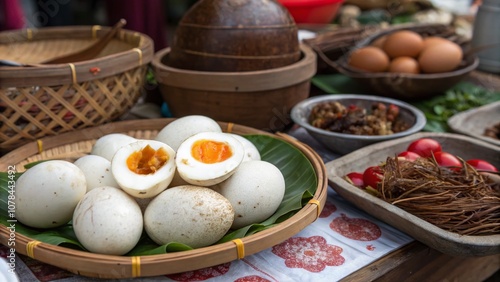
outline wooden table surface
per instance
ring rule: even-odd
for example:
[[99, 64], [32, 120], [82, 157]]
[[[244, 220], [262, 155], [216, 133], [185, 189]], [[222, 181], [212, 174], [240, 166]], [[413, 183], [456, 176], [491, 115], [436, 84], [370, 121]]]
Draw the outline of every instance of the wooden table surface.
[[[361, 269], [342, 279], [342, 281], [430, 281], [454, 281], [473, 282], [484, 281], [500, 270], [500, 254], [490, 256], [478, 257], [454, 257], [439, 252], [417, 241], [415, 241]], [[500, 281], [500, 276], [498, 273], [495, 278], [491, 281]]]

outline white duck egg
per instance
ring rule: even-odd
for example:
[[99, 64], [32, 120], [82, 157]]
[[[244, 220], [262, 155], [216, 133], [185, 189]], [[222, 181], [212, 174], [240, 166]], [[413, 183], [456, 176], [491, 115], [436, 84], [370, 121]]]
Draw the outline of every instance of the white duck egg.
[[73, 228], [76, 236], [80, 243], [89, 251], [95, 253], [114, 255], [123, 255], [130, 251], [139, 241], [143, 230], [143, 219], [141, 210], [135, 199], [118, 188], [106, 186], [93, 189], [86, 194], [79, 203], [74, 212], [73, 217]]
[[168, 124], [163, 128], [159, 131], [155, 139], [156, 140], [166, 143], [170, 146], [176, 151], [182, 142], [192, 135], [202, 132], [222, 132], [222, 131], [218, 123], [214, 120], [206, 116], [198, 115], [189, 115], [176, 119]]
[[217, 132], [203, 132], [194, 135], [185, 140], [178, 148], [175, 161], [178, 172], [182, 179], [191, 184], [201, 186], [210, 186], [221, 182], [230, 177], [241, 163], [243, 159], [244, 153], [243, 145], [233, 137], [227, 133]]
[[97, 187], [104, 186], [110, 186], [119, 188], [119, 186], [111, 172], [111, 162], [105, 158], [97, 155], [87, 155], [77, 159], [74, 163], [77, 166], [82, 170], [86, 178], [87, 188], [87, 192]]
[[285, 193], [285, 180], [280, 170], [274, 165], [265, 161], [254, 160], [242, 163], [233, 175], [225, 181], [213, 187], [213, 189], [221, 194], [229, 200], [235, 209], [235, 218], [231, 229], [237, 229], [252, 224], [261, 222], [265, 220], [275, 213], [282, 201]]
[[222, 238], [231, 227], [234, 217], [234, 212], [233, 208], [228, 200], [218, 193], [209, 188], [189, 185], [169, 188], [153, 199], [148, 205], [144, 214], [144, 226], [147, 233], [152, 240], [161, 245], [171, 242], [176, 242], [185, 244], [195, 248], [208, 246], [216, 242]]
[[81, 169], [72, 163], [67, 161], [57, 160], [50, 160], [38, 164], [25, 171], [17, 180], [15, 186], [15, 196], [16, 218], [25, 225], [37, 228], [51, 228], [63, 225], [70, 221], [74, 210], [80, 200], [86, 192], [87, 186], [85, 176]]
[[103, 136], [97, 139], [91, 150], [90, 154], [94, 155], [98, 155], [107, 159], [111, 161], [116, 151], [123, 146], [137, 141], [138, 140], [134, 138], [125, 134], [119, 133], [112, 133]]
[[116, 153], [111, 162], [111, 170], [113, 175], [121, 188], [126, 192], [135, 197], [142, 198], [148, 198], [156, 196], [168, 187], [175, 173], [175, 153], [173, 149], [165, 143], [153, 140], [140, 140], [121, 147]]
[[227, 134], [229, 134], [235, 138], [242, 143], [245, 152], [243, 160], [243, 162], [251, 160], [261, 160], [261, 158], [260, 153], [256, 147], [251, 141], [244, 137], [237, 134], [229, 133]]

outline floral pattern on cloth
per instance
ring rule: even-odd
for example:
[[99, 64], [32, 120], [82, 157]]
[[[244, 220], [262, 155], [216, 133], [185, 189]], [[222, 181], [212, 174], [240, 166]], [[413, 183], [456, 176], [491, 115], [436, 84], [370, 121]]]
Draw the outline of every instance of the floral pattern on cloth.
[[346, 214], [342, 213], [340, 217], [336, 217], [329, 225], [331, 229], [348, 238], [361, 241], [372, 241], [378, 239], [382, 235], [380, 227], [374, 223], [368, 220], [361, 218], [349, 218]]
[[284, 242], [273, 247], [272, 252], [285, 260], [286, 266], [290, 268], [302, 268], [311, 272], [320, 272], [328, 266], [337, 266], [341, 265], [345, 262], [345, 258], [341, 256], [343, 249], [338, 246], [327, 244], [326, 239], [320, 236], [313, 236], [311, 237], [294, 237], [289, 239]]

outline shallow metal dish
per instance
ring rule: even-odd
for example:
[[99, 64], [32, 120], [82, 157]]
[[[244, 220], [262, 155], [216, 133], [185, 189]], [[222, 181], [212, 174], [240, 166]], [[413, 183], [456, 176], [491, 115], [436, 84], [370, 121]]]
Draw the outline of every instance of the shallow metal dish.
[[500, 140], [485, 136], [484, 135], [485, 129], [500, 123], [500, 101], [492, 103], [486, 105], [458, 113], [452, 116], [447, 122], [449, 126], [454, 132], [471, 136], [496, 145], [500, 147]]
[[393, 156], [398, 152], [404, 151], [411, 142], [420, 138], [431, 138], [440, 142], [444, 150], [458, 155], [464, 159], [475, 158], [483, 159], [490, 162], [497, 167], [500, 167], [500, 148], [491, 144], [467, 136], [448, 133], [419, 133], [409, 136], [368, 146], [352, 153], [334, 160], [326, 164], [329, 184], [338, 194], [364, 211], [406, 233], [421, 242], [441, 252], [454, 256], [484, 256], [496, 254], [500, 254], [500, 234], [484, 236], [466, 236], [444, 230], [372, 195], [350, 184], [343, 178], [347, 173], [355, 171], [362, 171], [369, 166], [378, 164], [383, 161], [389, 156]]
[[[379, 142], [398, 138], [419, 132], [426, 125], [426, 119], [424, 114], [420, 110], [409, 104], [395, 99], [383, 97], [367, 95], [348, 94], [313, 96], [301, 102], [292, 108], [291, 115], [292, 120], [297, 124], [305, 128], [311, 136], [312, 136], [326, 147], [336, 153], [343, 155], [368, 145]], [[408, 130], [389, 135], [378, 135], [374, 136], [368, 135], [358, 135], [333, 132], [314, 127], [308, 121], [309, 116], [312, 109], [315, 105], [329, 101], [337, 101], [344, 105], [349, 105], [353, 104], [359, 107], [370, 108], [374, 102], [381, 102], [387, 105], [394, 104], [400, 108], [400, 118], [412, 125]]]

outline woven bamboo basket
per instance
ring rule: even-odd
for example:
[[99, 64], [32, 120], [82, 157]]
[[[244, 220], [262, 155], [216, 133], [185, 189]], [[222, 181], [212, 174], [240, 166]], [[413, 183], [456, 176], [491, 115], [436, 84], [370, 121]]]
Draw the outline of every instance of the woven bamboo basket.
[[58, 134], [105, 123], [117, 119], [133, 106], [141, 95], [141, 89], [145, 81], [145, 72], [154, 54], [153, 41], [148, 36], [134, 31], [120, 30], [95, 59], [65, 64], [40, 64], [41, 62], [85, 49], [107, 33], [111, 28], [96, 26], [76, 26], [74, 27], [54, 27], [0, 32], [0, 59], [14, 61], [28, 66], [15, 67], [5, 66], [0, 67], [0, 151], [9, 151], [21, 145], [45, 136]]
[[[312, 199], [299, 210], [295, 215], [273, 227], [246, 237], [241, 238], [241, 243], [233, 241], [187, 251], [180, 252], [136, 257], [104, 255], [91, 253], [39, 242], [16, 232], [16, 252], [26, 255], [38, 260], [67, 270], [83, 276], [103, 278], [121, 278], [144, 277], [171, 274], [195, 270], [233, 261], [258, 252], [273, 246], [296, 234], [317, 219], [326, 201], [328, 185], [324, 163], [318, 154], [313, 151], [310, 147], [285, 134], [273, 134], [237, 124], [218, 122], [223, 131], [239, 134], [264, 134], [286, 141], [302, 152], [310, 162], [315, 171], [318, 182], [316, 191]], [[8, 153], [0, 159], [0, 171], [6, 171], [9, 165], [15, 165], [20, 171], [23, 165], [34, 161], [50, 159], [63, 159], [71, 161], [89, 153], [96, 139], [106, 134], [119, 132], [127, 134], [136, 138], [149, 139], [154, 138], [159, 130], [173, 119], [147, 119], [144, 120], [121, 121], [61, 134], [60, 136], [49, 136], [22, 146]], [[4, 226], [0, 224], [0, 243], [6, 245], [10, 236], [10, 231]]]

